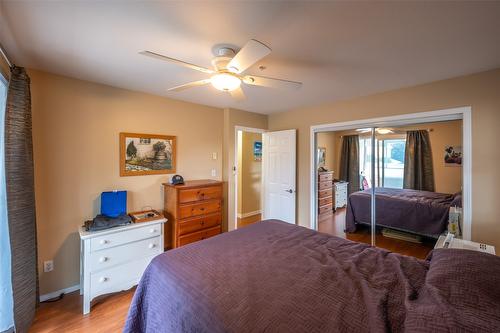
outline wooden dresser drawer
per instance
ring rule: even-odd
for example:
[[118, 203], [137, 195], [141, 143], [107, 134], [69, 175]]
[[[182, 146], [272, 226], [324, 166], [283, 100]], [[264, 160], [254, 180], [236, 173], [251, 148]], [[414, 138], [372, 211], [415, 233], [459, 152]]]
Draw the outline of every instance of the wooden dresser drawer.
[[211, 187], [207, 187], [191, 189], [185, 189], [179, 191], [179, 203], [185, 203], [203, 200], [218, 199], [222, 198], [222, 186], [213, 186]]
[[111, 234], [96, 237], [91, 239], [90, 243], [90, 247], [92, 252], [136, 241], [143, 239], [150, 238], [156, 235], [161, 235], [161, 228], [163, 228], [163, 224], [154, 225], [136, 228], [132, 228], [122, 231], [120, 229], [116, 229], [116, 232]]
[[179, 218], [181, 219], [193, 217], [208, 214], [217, 212], [221, 210], [221, 200], [213, 200], [209, 201], [205, 201], [197, 203], [180, 205], [179, 208]]
[[179, 236], [194, 232], [204, 229], [217, 226], [222, 223], [222, 215], [219, 213], [214, 214], [183, 220], [179, 220], [178, 227], [178, 236]]
[[333, 179], [333, 173], [329, 172], [327, 173], [321, 173], [318, 175], [319, 181], [320, 182], [326, 181], [330, 181], [330, 183]]
[[318, 191], [318, 199], [327, 197], [332, 196], [332, 190], [330, 189], [324, 189], [326, 190], [322, 190]]
[[333, 207], [331, 203], [324, 206], [319, 207], [318, 210], [318, 214], [320, 215], [330, 213], [334, 212], [333, 211]]
[[325, 182], [319, 182], [318, 185], [318, 190], [320, 190], [331, 189], [332, 187], [332, 183], [331, 181], [327, 181]]
[[211, 228], [201, 231], [192, 233], [187, 235], [181, 236], [178, 238], [178, 242], [177, 246], [183, 246], [188, 244], [215, 236], [221, 233], [221, 226]]
[[331, 197], [321, 198], [318, 200], [318, 206], [320, 207], [324, 206], [328, 204], [332, 204], [332, 197], [330, 196]]

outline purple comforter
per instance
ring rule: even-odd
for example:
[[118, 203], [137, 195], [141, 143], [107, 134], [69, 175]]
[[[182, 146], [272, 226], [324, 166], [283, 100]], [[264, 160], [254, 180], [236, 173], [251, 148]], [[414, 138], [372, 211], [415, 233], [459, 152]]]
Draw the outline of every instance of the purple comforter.
[[[386, 227], [407, 231], [428, 236], [437, 237], [447, 228], [449, 209], [455, 198], [456, 195], [406, 189], [376, 188], [376, 225]], [[370, 202], [371, 198], [371, 190], [367, 190], [353, 193], [349, 196], [346, 215], [346, 232], [356, 232], [356, 223], [366, 224], [370, 224], [371, 220]]]
[[461, 250], [434, 250], [431, 262], [395, 254], [279, 221], [265, 221], [170, 251], [156, 257], [146, 270], [136, 291], [130, 308], [124, 332], [369, 332], [381, 332], [493, 331], [500, 326], [500, 292], [496, 277], [500, 276], [500, 257]]

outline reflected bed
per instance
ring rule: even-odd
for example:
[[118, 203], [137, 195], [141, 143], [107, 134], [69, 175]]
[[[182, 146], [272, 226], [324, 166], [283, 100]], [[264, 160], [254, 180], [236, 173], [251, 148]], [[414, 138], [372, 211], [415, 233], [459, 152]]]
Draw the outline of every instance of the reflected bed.
[[[448, 194], [406, 189], [376, 188], [376, 225], [413, 233], [434, 238], [438, 238], [447, 228], [449, 211], [450, 206], [456, 205], [461, 207], [461, 194]], [[371, 219], [370, 205], [371, 195], [371, 189], [353, 193], [349, 196], [348, 201], [346, 215], [346, 231], [351, 233], [356, 231], [356, 224], [365, 224], [370, 225]]]

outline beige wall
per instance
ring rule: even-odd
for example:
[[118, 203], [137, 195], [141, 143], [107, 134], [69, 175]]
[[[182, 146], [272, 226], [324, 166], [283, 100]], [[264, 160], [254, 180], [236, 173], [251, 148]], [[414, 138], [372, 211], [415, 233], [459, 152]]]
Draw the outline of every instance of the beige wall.
[[[225, 193], [227, 193], [226, 198], [236, 198], [235, 189], [236, 174], [232, 170], [233, 166], [235, 166], [235, 151], [236, 137], [235, 130], [236, 126], [255, 128], [267, 130], [268, 124], [268, 117], [265, 115], [248, 112], [235, 109], [224, 109], [224, 142], [223, 179], [226, 184]], [[227, 200], [227, 217], [225, 226], [226, 230], [234, 230], [236, 226], [234, 200], [231, 201]]]
[[[449, 121], [421, 124], [394, 128], [397, 134], [377, 135], [377, 139], [404, 138], [406, 130], [427, 129], [433, 129], [429, 134], [431, 145], [433, 160], [433, 166], [435, 182], [435, 191], [442, 193], [455, 193], [461, 190], [462, 186], [462, 167], [453, 167], [445, 166], [444, 161], [444, 146], [449, 145], [462, 146], [462, 120]], [[333, 135], [336, 143], [335, 148], [335, 155], [333, 159], [333, 166], [334, 175], [338, 177], [338, 171], [340, 167], [340, 156], [342, 141], [342, 136], [347, 135], [357, 134], [361, 137], [364, 135], [369, 137], [371, 134], [361, 134], [355, 131], [338, 131], [332, 132], [318, 133], [318, 145], [320, 141], [319, 136], [327, 134]]]
[[262, 210], [261, 209], [261, 185], [262, 163], [261, 161], [255, 161], [254, 156], [254, 142], [258, 141], [262, 142], [262, 134], [242, 131], [241, 140], [241, 145], [239, 148], [238, 164], [239, 168], [238, 173], [238, 214], [246, 214]]
[[[128, 210], [133, 211], [149, 205], [157, 209], [163, 208], [162, 182], [168, 181], [168, 175], [156, 175], [125, 177], [119, 177], [119, 132], [128, 132], [177, 135], [177, 172], [187, 179], [211, 179], [211, 169], [217, 169], [217, 179], [222, 179], [222, 157], [224, 114], [223, 110], [120, 89], [30, 70], [32, 98], [35, 174], [39, 267], [43, 268], [42, 261], [54, 258], [54, 271], [45, 274], [40, 269], [40, 293], [42, 294], [79, 284], [79, 242], [77, 231], [85, 219], [93, 218], [99, 211], [99, 196], [102, 191], [118, 189], [128, 190]], [[212, 151], [220, 157], [216, 160], [212, 160]]]
[[500, 225], [496, 208], [500, 198], [500, 178], [497, 171], [500, 160], [500, 152], [497, 148], [495, 139], [500, 123], [500, 69], [471, 75], [392, 91], [315, 107], [298, 109], [269, 116], [269, 130], [280, 130], [294, 128], [298, 129], [297, 183], [298, 187], [298, 224], [309, 227], [310, 181], [310, 126], [314, 125], [411, 113], [429, 111], [462, 106], [472, 106], [472, 239], [495, 245], [500, 248]]

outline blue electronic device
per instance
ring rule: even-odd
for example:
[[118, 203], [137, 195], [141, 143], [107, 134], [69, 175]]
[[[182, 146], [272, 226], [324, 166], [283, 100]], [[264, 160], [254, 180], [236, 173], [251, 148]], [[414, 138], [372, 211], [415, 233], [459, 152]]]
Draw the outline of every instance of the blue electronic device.
[[114, 218], [122, 215], [126, 214], [127, 200], [127, 191], [108, 191], [101, 193], [101, 215]]

